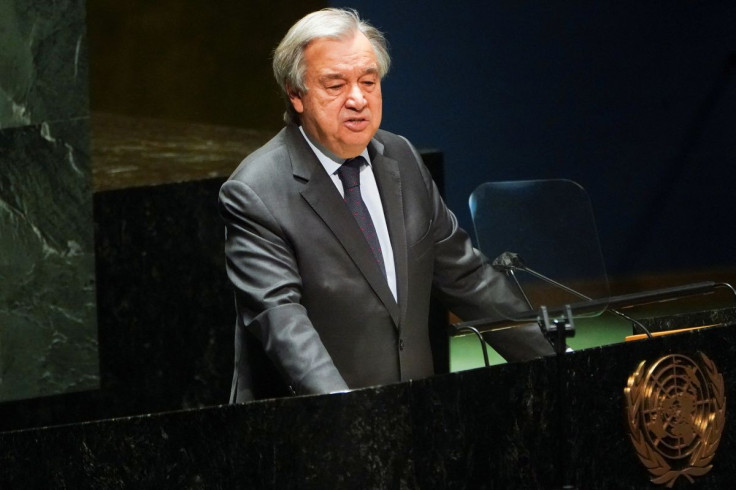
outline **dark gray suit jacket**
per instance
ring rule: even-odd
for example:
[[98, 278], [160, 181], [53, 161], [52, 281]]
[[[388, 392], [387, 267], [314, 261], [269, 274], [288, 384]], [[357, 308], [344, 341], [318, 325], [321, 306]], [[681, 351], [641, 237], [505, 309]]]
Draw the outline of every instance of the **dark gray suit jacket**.
[[[498, 303], [506, 310], [519, 299], [511, 293], [502, 275], [494, 271], [472, 244], [444, 203], [414, 148], [404, 139], [380, 129], [368, 148], [392, 243], [397, 276], [398, 304], [395, 300], [363, 236], [331, 180], [296, 126], [289, 125], [263, 147], [247, 157], [221, 187], [219, 205], [226, 227], [227, 272], [235, 288], [237, 310], [234, 377], [231, 400], [236, 402], [291, 393], [304, 394], [331, 392], [426, 377], [434, 373], [427, 325], [430, 295], [433, 289], [453, 312], [465, 320], [495, 315]], [[553, 352], [538, 330], [513, 334], [511, 342], [522, 343], [532, 357]]]

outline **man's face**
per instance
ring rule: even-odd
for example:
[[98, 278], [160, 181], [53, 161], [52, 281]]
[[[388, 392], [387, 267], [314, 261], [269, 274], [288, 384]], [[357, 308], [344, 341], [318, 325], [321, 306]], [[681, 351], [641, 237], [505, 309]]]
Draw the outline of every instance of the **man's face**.
[[349, 40], [336, 40], [324, 38], [315, 40], [308, 45], [304, 52], [306, 66], [305, 77], [306, 93], [290, 93], [290, 100], [295, 110], [299, 113], [304, 130], [330, 151], [340, 158], [353, 158], [361, 153], [379, 128], [382, 115], [382, 96], [377, 60], [370, 41], [360, 32]]

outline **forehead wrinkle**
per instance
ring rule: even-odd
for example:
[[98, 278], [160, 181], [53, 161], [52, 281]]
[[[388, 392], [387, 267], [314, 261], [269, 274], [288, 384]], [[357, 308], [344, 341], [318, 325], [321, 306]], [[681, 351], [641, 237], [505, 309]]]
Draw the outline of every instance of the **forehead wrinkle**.
[[319, 77], [320, 82], [321, 81], [330, 80], [339, 80], [347, 78], [342, 74], [340, 73], [329, 73]]
[[[342, 80], [350, 77], [344, 73], [340, 72], [330, 72], [322, 75], [318, 77], [318, 81]], [[370, 66], [365, 68], [359, 73], [358, 78], [366, 75], [378, 75], [378, 68], [375, 66]]]

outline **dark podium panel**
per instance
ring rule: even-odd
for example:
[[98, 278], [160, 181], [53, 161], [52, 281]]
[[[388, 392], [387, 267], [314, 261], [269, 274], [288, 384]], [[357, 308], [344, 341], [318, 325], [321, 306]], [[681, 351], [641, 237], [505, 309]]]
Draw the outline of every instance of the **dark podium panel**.
[[[429, 379], [332, 395], [270, 400], [235, 406], [225, 406], [13, 432], [0, 433], [1, 461], [0, 488], [553, 488], [560, 488], [564, 482], [580, 489], [656, 488], [630, 442], [624, 395], [627, 380], [642, 360], [652, 361], [672, 353], [695, 357], [701, 352], [708, 356], [723, 376], [727, 398], [736, 387], [736, 330], [733, 326], [736, 310], [707, 313], [722, 320], [725, 325], [575, 352], [564, 356], [438, 376]], [[735, 432], [732, 410], [727, 406], [723, 434], [710, 472], [690, 483], [683, 477], [674, 482], [674, 488], [727, 488], [734, 469]]]

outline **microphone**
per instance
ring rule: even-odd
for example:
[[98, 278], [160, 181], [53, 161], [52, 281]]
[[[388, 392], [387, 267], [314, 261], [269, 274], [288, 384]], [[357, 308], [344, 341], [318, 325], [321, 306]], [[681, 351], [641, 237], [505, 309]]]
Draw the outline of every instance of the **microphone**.
[[496, 270], [504, 272], [510, 271], [513, 272], [513, 269], [516, 268], [522, 269], [526, 267], [524, 261], [520, 258], [518, 254], [511, 252], [504, 252], [496, 258], [492, 263], [492, 265]]
[[[506, 251], [499, 255], [491, 264], [493, 268], [500, 272], [504, 272], [512, 277], [522, 295], [530, 310], [534, 309], [514, 273], [515, 270], [520, 270], [540, 279], [545, 282], [587, 301], [591, 302], [596, 301], [591, 298], [528, 267], [520, 256], [516, 253]], [[649, 339], [653, 338], [651, 332], [642, 324], [638, 321], [619, 311], [614, 308], [609, 307], [607, 310], [630, 322], [641, 330]]]
[[534, 308], [514, 273], [514, 269], [526, 270], [526, 265], [525, 264], [518, 254], [511, 252], [503, 252], [491, 264], [494, 269], [501, 272], [505, 272], [508, 276], [512, 278], [523, 298], [529, 310], [534, 310]]

